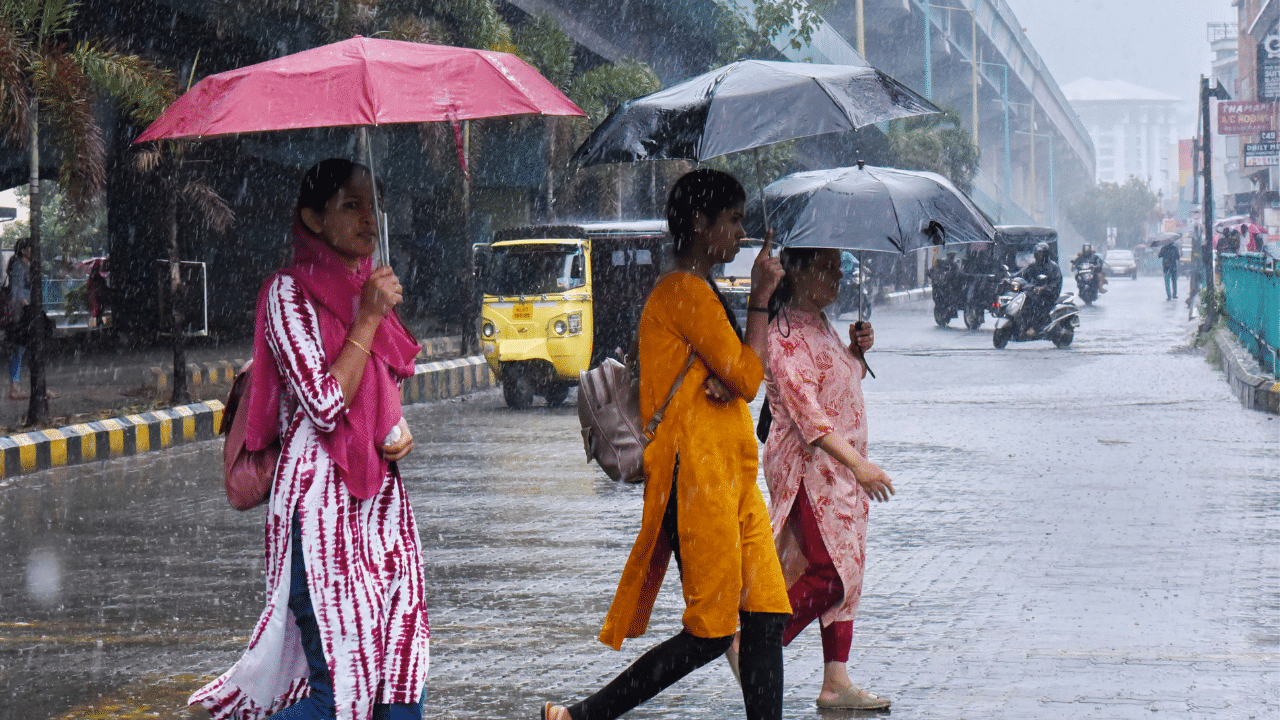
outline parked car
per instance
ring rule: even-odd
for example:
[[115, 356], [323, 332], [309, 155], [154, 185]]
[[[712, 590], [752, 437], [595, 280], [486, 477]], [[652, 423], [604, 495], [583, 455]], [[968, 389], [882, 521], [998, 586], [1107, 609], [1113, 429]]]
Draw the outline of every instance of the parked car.
[[1133, 251], [1126, 249], [1111, 249], [1106, 252], [1104, 258], [1104, 264], [1106, 268], [1106, 274], [1110, 277], [1126, 275], [1136, 280], [1138, 270]]

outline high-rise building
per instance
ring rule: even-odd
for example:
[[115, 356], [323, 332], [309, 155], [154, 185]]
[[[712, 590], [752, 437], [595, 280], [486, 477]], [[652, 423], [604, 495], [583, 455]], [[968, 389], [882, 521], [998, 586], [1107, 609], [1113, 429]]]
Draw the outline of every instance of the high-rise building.
[[1131, 175], [1145, 181], [1153, 192], [1167, 188], [1177, 179], [1176, 157], [1171, 166], [1170, 147], [1176, 144], [1180, 122], [1177, 97], [1120, 80], [1101, 80], [1083, 78], [1063, 86], [1062, 91], [1079, 116], [1095, 145], [1096, 155], [1095, 179], [1099, 182], [1125, 183]]

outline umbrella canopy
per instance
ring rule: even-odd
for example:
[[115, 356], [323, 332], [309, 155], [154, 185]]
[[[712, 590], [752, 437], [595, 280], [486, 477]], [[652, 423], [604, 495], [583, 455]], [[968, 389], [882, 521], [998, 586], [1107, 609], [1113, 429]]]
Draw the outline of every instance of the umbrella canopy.
[[1153, 247], [1174, 242], [1178, 240], [1182, 237], [1182, 233], [1166, 232], [1158, 235], [1153, 239], [1151, 244]]
[[739, 61], [646, 96], [629, 100], [608, 116], [575, 154], [572, 161], [583, 167], [607, 163], [665, 159], [707, 160], [722, 155], [803, 137], [848, 130], [893, 119], [939, 112], [932, 103], [892, 78], [871, 67], [747, 60]]
[[[781, 246], [835, 248], [862, 251], [903, 253], [944, 243], [993, 242], [997, 231], [981, 211], [947, 179], [935, 173], [860, 165], [856, 166], [803, 172], [787, 175], [763, 189], [777, 241]], [[759, 213], [748, 211], [747, 234], [760, 233]]]
[[135, 142], [163, 139], [192, 138], [251, 132], [324, 127], [459, 120], [526, 114], [581, 116], [586, 114], [527, 63], [507, 53], [358, 37], [206, 77], [173, 103]]

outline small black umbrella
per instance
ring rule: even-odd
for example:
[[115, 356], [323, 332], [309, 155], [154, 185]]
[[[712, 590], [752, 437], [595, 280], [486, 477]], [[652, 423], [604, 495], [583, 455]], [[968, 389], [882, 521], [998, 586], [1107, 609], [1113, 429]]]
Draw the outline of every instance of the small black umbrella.
[[608, 163], [669, 159], [685, 159], [701, 162], [721, 155], [808, 136], [850, 130], [893, 119], [940, 112], [932, 103], [887, 75], [871, 67], [748, 60], [742, 60], [711, 71], [655, 93], [627, 101], [607, 117], [575, 153], [572, 161], [582, 167]]
[[[791, 173], [766, 187], [763, 194], [770, 210], [770, 219], [779, 246], [835, 248], [859, 251], [903, 253], [935, 245], [994, 241], [996, 230], [979, 208], [947, 179], [935, 173], [869, 166], [859, 162], [859, 166]], [[747, 234], [761, 231], [759, 214], [748, 211]]]

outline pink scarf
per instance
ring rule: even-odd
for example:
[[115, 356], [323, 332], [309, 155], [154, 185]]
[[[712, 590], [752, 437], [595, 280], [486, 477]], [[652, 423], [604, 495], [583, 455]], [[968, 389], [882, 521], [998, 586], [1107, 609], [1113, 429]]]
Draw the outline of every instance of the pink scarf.
[[[249, 450], [264, 449], [279, 437], [278, 414], [283, 380], [265, 338], [267, 291], [277, 274], [291, 275], [302, 287], [316, 311], [325, 357], [330, 365], [337, 360], [354, 320], [364, 282], [373, 270], [372, 259], [363, 258], [355, 272], [345, 267], [339, 257], [295, 217], [292, 233], [294, 245], [294, 264], [278, 271], [264, 282], [257, 305], [251, 384], [252, 393], [246, 443]], [[382, 441], [402, 417], [398, 380], [412, 376], [420, 344], [392, 312], [380, 323], [370, 348], [371, 354], [355, 398], [331, 432], [320, 434], [321, 443], [335, 464], [338, 476], [351, 494], [360, 499], [372, 498], [380, 488], [389, 466], [378, 451]]]

